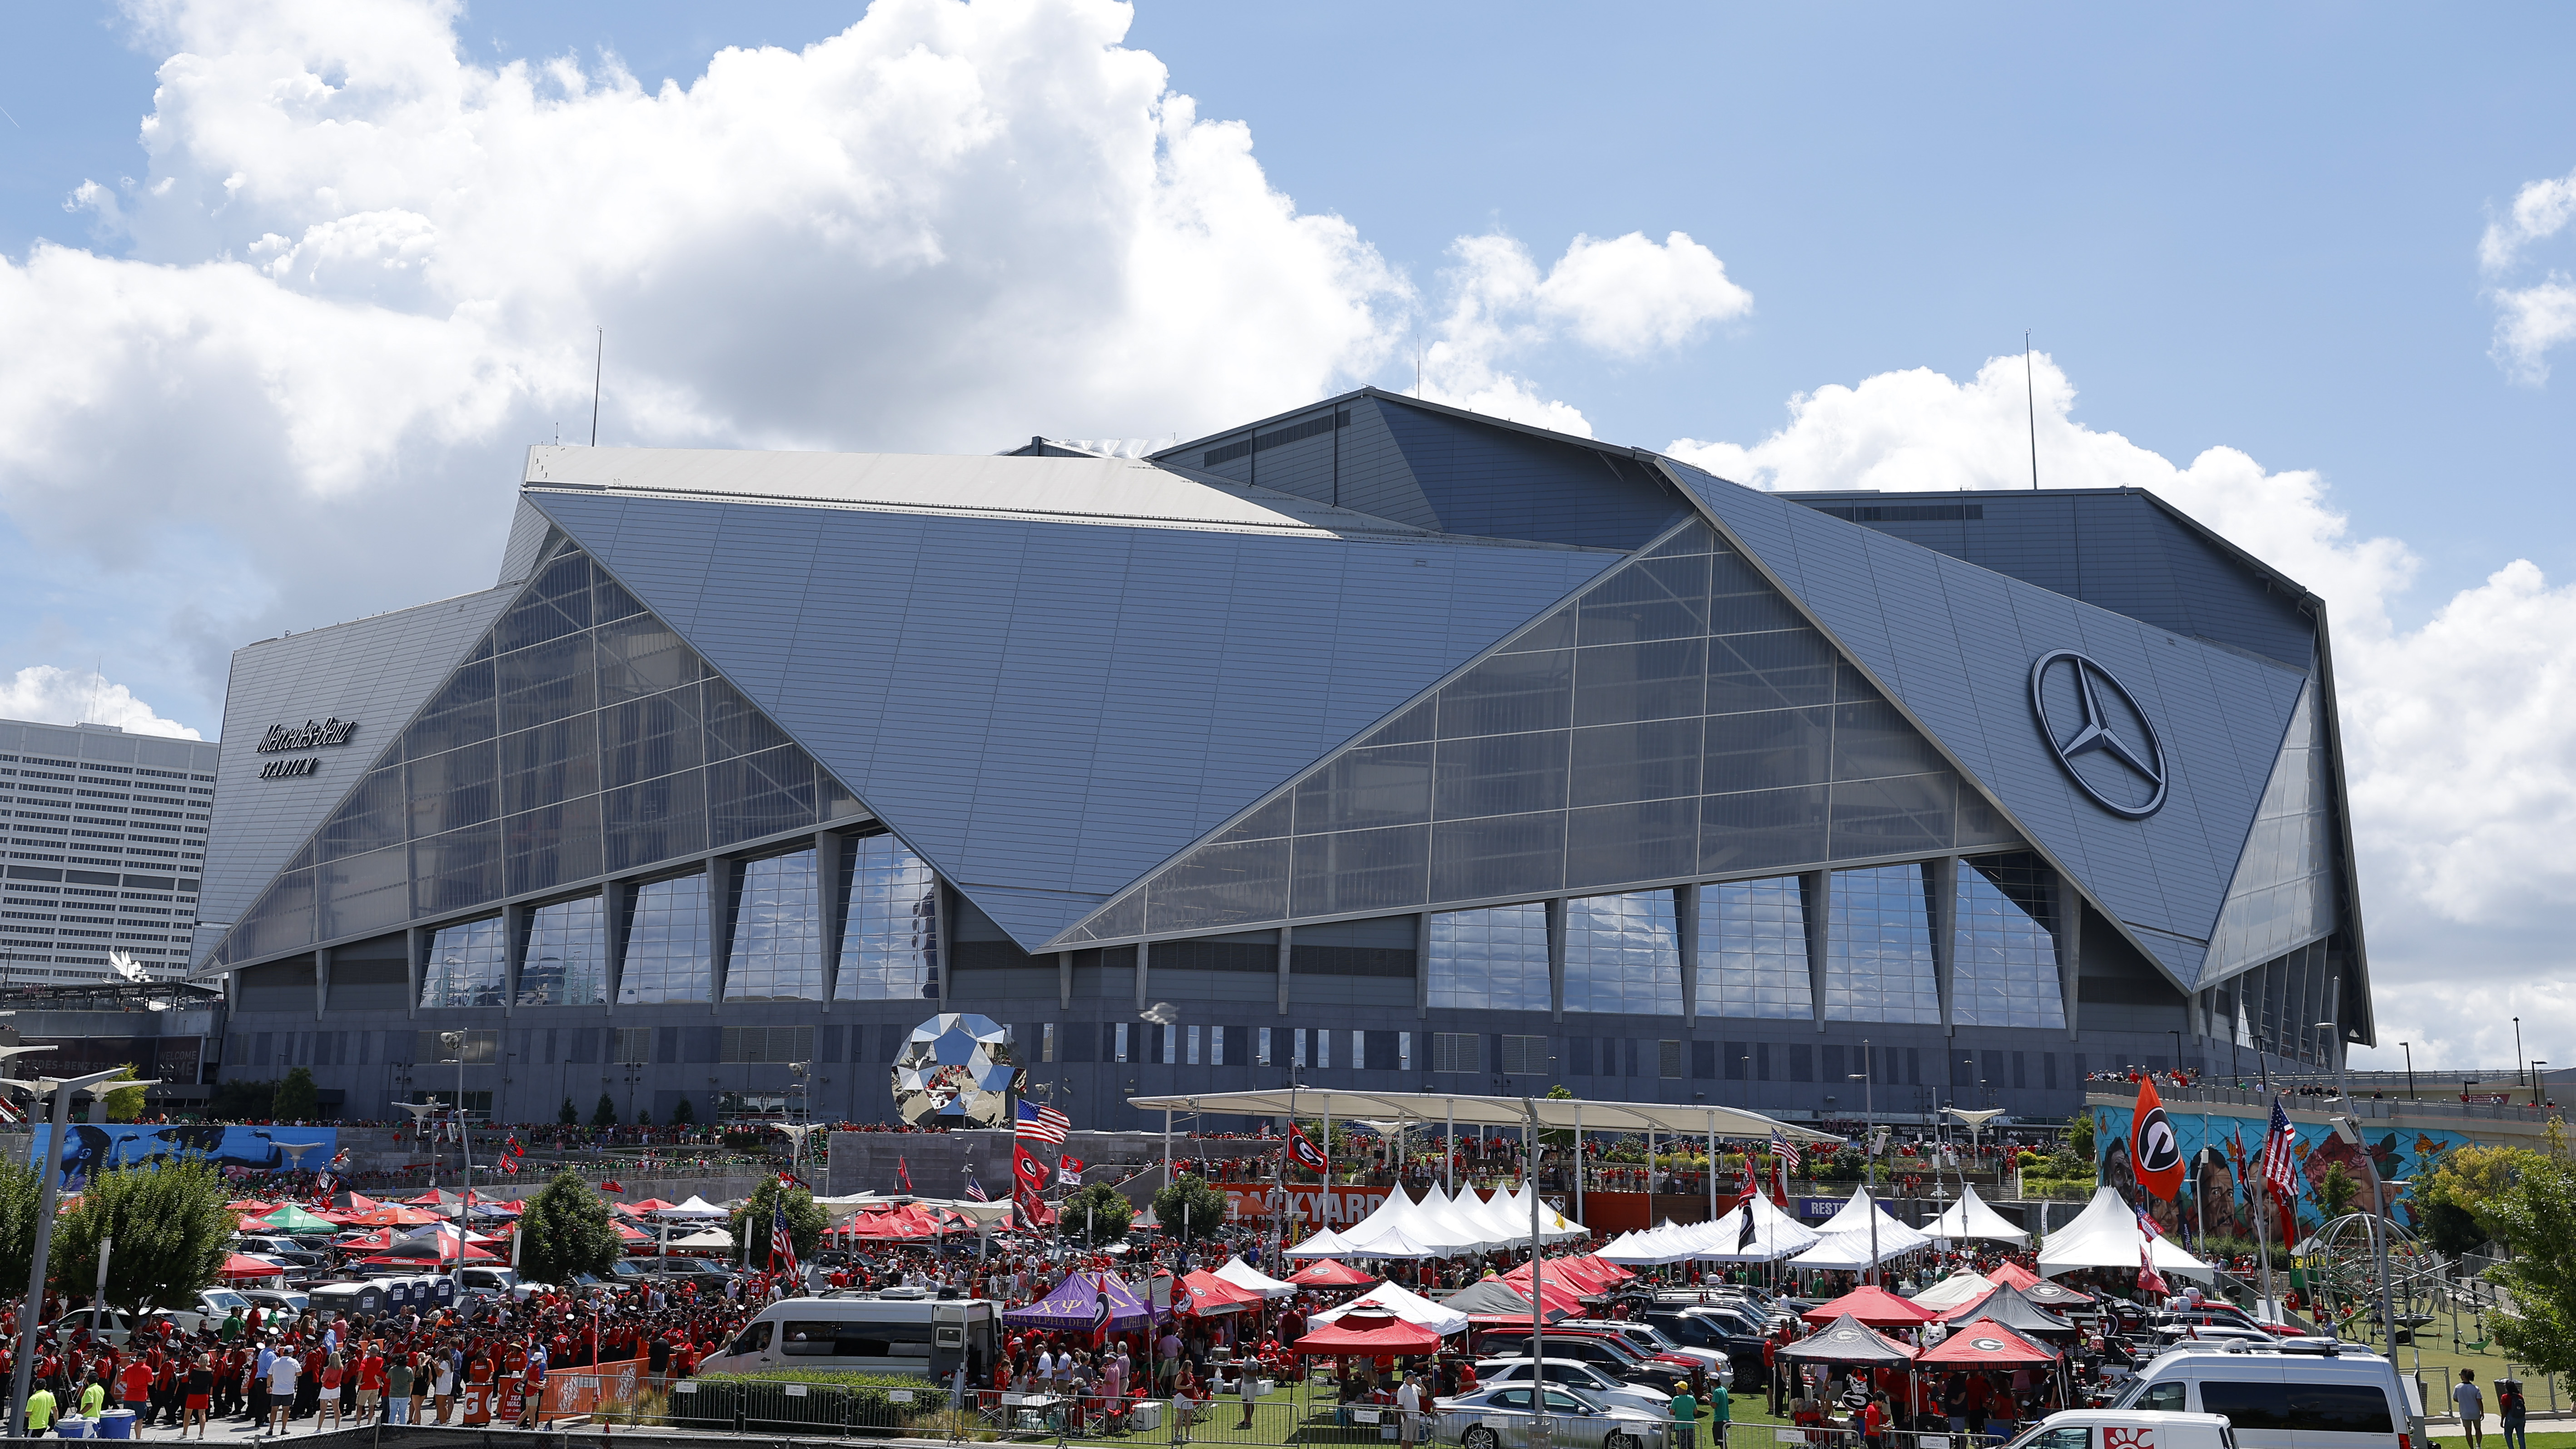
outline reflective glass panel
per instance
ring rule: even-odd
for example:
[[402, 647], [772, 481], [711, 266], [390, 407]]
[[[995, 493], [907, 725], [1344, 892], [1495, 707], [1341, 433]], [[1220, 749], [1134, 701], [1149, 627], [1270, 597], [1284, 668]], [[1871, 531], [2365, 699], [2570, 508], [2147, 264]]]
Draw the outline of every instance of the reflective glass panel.
[[837, 1000], [916, 1000], [937, 997], [939, 957], [937, 879], [930, 867], [889, 834], [851, 840], [846, 847], [849, 870], [847, 906], [835, 994]]
[[743, 864], [725, 987], [727, 1000], [822, 1000], [821, 905], [814, 850], [807, 850], [751, 861]]
[[2203, 981], [2279, 955], [2333, 931], [2336, 919], [2333, 859], [2335, 851], [2328, 784], [2329, 759], [2316, 717], [2315, 685], [2302, 689], [2211, 939]]
[[2007, 857], [1989, 861], [1962, 861], [1958, 873], [1953, 964], [1953, 1018], [1960, 1025], [2064, 1028], [2059, 956], [2050, 922], [2052, 883], [2045, 868], [2029, 857]]
[[707, 902], [707, 877], [702, 873], [642, 884], [635, 892], [623, 966], [619, 974], [618, 1003], [709, 1002], [712, 993]]
[[1673, 891], [1656, 890], [1570, 899], [1566, 902], [1565, 1011], [1677, 1016], [1682, 1012], [1680, 953]]
[[1802, 886], [1795, 876], [1702, 886], [1700, 893], [1698, 1008], [1702, 1015], [1783, 1019], [1813, 1019], [1812, 996]]
[[607, 1000], [606, 976], [607, 964], [605, 921], [601, 898], [595, 895], [543, 905], [530, 914], [529, 938], [522, 959], [518, 1000], [519, 1005], [604, 1005]]
[[424, 969], [420, 1006], [425, 1009], [502, 1006], [506, 990], [507, 938], [502, 918], [496, 916], [439, 928], [434, 934]]
[[1919, 863], [1831, 873], [1825, 1016], [1837, 1020], [1938, 1023], [1939, 1005], [1923, 867]]
[[1521, 1010], [1552, 1009], [1546, 907], [1532, 903], [1487, 909], [1435, 914], [1430, 918], [1428, 1003], [1434, 1008]]

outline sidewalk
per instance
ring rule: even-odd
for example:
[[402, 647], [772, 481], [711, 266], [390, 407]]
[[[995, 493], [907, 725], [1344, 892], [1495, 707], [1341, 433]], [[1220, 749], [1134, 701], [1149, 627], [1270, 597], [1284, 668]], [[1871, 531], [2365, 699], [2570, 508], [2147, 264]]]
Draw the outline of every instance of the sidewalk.
[[[2563, 1432], [2576, 1422], [2576, 1407], [2556, 1412], [2534, 1412], [2526, 1414], [2526, 1427], [2529, 1432], [2546, 1433]], [[2427, 1438], [2465, 1438], [2465, 1430], [2458, 1417], [2445, 1415], [2426, 1419]], [[2503, 1428], [2500, 1416], [2490, 1413], [2483, 1419], [2482, 1430], [2484, 1435], [2500, 1444]]]

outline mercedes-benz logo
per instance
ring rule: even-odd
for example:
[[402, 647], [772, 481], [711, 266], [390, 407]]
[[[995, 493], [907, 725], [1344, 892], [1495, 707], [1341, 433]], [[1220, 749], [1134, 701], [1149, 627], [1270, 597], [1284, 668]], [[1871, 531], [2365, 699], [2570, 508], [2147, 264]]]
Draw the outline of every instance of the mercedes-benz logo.
[[[2039, 657], [2031, 671], [2032, 704], [2043, 736], [2063, 767], [2084, 792], [2110, 813], [2136, 821], [2159, 811], [2167, 795], [2167, 762], [2153, 723], [2129, 691], [2103, 665], [2074, 650], [2057, 650]], [[2077, 761], [2098, 754], [2117, 764], [2113, 768], [2095, 767], [2090, 775]], [[2053, 718], [2049, 702], [2053, 692], [2061, 706]], [[2069, 720], [2066, 706], [2071, 700], [2074, 718]]]

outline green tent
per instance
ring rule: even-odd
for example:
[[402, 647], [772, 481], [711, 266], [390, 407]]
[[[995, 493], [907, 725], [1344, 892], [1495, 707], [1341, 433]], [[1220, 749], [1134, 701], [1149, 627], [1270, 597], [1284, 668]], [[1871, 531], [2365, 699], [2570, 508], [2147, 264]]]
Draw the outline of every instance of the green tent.
[[265, 1215], [265, 1220], [278, 1231], [288, 1234], [329, 1233], [339, 1230], [336, 1225], [293, 1204], [288, 1204]]

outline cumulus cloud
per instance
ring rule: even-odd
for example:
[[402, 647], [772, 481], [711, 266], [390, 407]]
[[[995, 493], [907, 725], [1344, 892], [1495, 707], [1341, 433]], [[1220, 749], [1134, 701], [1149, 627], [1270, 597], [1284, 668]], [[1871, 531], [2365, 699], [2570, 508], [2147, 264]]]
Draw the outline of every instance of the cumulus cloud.
[[[1341, 217], [1300, 207], [1268, 183], [1243, 124], [1203, 118], [1154, 56], [1122, 45], [1130, 10], [1108, 0], [877, 0], [849, 30], [801, 49], [724, 49], [695, 81], [647, 89], [613, 60], [479, 65], [458, 46], [454, 0], [372, 0], [285, 7], [161, 0], [137, 8], [140, 42], [164, 56], [137, 177], [66, 179], [67, 205], [99, 240], [0, 261], [0, 508], [65, 618], [148, 604], [163, 611], [161, 636], [196, 654], [200, 707], [211, 711], [226, 651], [242, 641], [472, 587], [488, 575], [525, 444], [587, 438], [595, 327], [605, 327], [604, 443], [980, 451], [1038, 434], [1167, 439], [1284, 408], [1375, 375], [1419, 336], [1439, 339], [1439, 372], [1470, 405], [1583, 426], [1504, 365], [1552, 338], [1626, 357], [1680, 344], [1750, 304], [1713, 254], [1685, 236], [1580, 239], [1546, 272], [1464, 268], [1451, 306], [1434, 308]], [[1477, 238], [1466, 250], [1507, 264], [1508, 238]]]
[[[2412, 578], [2416, 560], [2397, 540], [2356, 535], [2315, 472], [2268, 469], [2239, 450], [2214, 446], [2181, 466], [2119, 435], [2076, 421], [2073, 383], [2045, 356], [2034, 360], [2039, 478], [2044, 486], [2148, 488], [2326, 598], [2333, 629], [2347, 766], [2383, 1038], [2412, 1035], [2419, 1063], [2508, 1060], [2509, 1017], [2576, 1031], [2576, 992], [2531, 986], [2535, 968], [2557, 966], [2556, 924], [2576, 905], [2576, 865], [2554, 846], [2576, 828], [2576, 670], [2563, 645], [2576, 631], [2576, 591], [2518, 559], [2448, 600], [2419, 628], [2397, 627], [2391, 609]], [[1799, 395], [1785, 427], [1750, 445], [1680, 439], [1668, 451], [1723, 476], [1765, 489], [1923, 491], [2027, 486], [2032, 462], [2021, 357], [1994, 358], [1965, 382], [1917, 368]]]
[[49, 666], [33, 666], [21, 669], [0, 688], [0, 717], [59, 725], [86, 723], [113, 725], [128, 732], [194, 740], [202, 738], [198, 731], [162, 716], [123, 685], [112, 683], [95, 673], [76, 673]]
[[1460, 238], [1451, 249], [1452, 266], [1443, 274], [1448, 301], [1421, 356], [1421, 395], [1488, 414], [1590, 437], [1590, 424], [1574, 406], [1544, 397], [1536, 384], [1510, 369], [1543, 346], [1567, 340], [1614, 357], [1631, 358], [1687, 344], [1716, 324], [1749, 314], [1753, 296], [1730, 278], [1716, 254], [1678, 230], [1658, 243], [1639, 232], [1605, 240], [1579, 235], [1544, 274], [1521, 241], [1499, 233]]
[[2536, 387], [2548, 378], [2547, 353], [2576, 338], [2576, 286], [2565, 272], [2552, 269], [2542, 281], [2521, 286], [2503, 284], [2532, 245], [2554, 238], [2576, 219], [2576, 171], [2565, 177], [2532, 181], [2521, 187], [2506, 214], [2489, 222], [2479, 243], [2480, 266], [2494, 283], [2488, 296], [2498, 312], [2491, 355], [2513, 381]]

